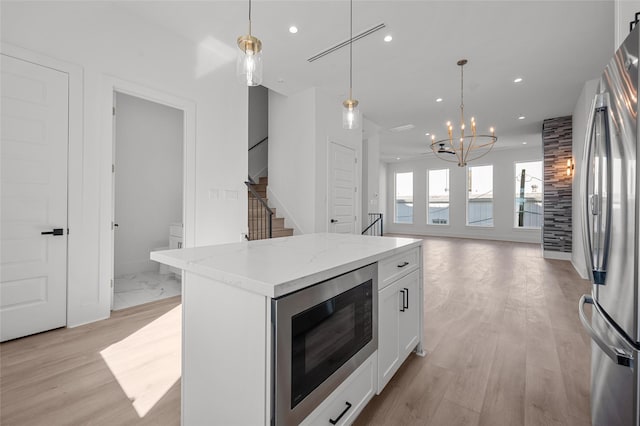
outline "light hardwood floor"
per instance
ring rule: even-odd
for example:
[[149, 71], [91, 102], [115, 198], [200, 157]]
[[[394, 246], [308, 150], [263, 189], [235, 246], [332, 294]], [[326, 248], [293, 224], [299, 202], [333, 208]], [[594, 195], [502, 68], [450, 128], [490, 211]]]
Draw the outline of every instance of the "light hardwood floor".
[[424, 239], [425, 326], [426, 358], [412, 354], [381, 394], [373, 399], [356, 421], [356, 425], [431, 425], [435, 426], [476, 425], [506, 426], [519, 425], [590, 425], [590, 340], [583, 330], [577, 312], [579, 296], [590, 291], [587, 281], [581, 279], [568, 261], [542, 259], [540, 245], [443, 238]]
[[[538, 245], [458, 239], [430, 238], [424, 242], [425, 288], [425, 340], [428, 356], [423, 359], [412, 354], [381, 394], [373, 399], [356, 421], [356, 425], [590, 425], [589, 389], [590, 344], [577, 316], [577, 305], [580, 295], [590, 290], [588, 284], [579, 278], [569, 262], [542, 259]], [[174, 382], [171, 373], [180, 351], [175, 342], [179, 335], [179, 315], [174, 314], [181, 300], [177, 297], [116, 312], [107, 320], [72, 329], [62, 329], [0, 344], [0, 425], [178, 425], [180, 416], [180, 380]], [[159, 381], [155, 374], [134, 374], [157, 360], [164, 362], [157, 369], [165, 387], [154, 393], [139, 393]], [[132, 376], [139, 382], [133, 389], [125, 380]], [[148, 411], [140, 418], [140, 402], [145, 402]], [[120, 362], [107, 361], [112, 354], [120, 355]], [[148, 356], [155, 353], [151, 360], [139, 355], [141, 349]]]

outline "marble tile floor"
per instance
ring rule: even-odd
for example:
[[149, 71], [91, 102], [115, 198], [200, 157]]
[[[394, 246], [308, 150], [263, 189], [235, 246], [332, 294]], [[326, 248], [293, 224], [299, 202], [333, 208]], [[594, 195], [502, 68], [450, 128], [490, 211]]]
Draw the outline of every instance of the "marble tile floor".
[[113, 310], [118, 310], [179, 295], [181, 294], [181, 280], [172, 273], [165, 274], [161, 274], [157, 271], [145, 271], [139, 273], [124, 275], [115, 278], [115, 286]]

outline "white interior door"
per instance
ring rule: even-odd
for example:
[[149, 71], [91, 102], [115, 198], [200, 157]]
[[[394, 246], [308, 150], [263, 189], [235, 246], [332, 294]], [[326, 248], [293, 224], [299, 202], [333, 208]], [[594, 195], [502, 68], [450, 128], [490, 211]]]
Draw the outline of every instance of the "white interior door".
[[344, 233], [354, 233], [356, 222], [356, 155], [353, 149], [331, 142], [329, 145], [329, 175], [328, 190], [329, 194], [328, 198], [329, 210], [329, 232]]
[[66, 325], [67, 281], [67, 163], [68, 141], [68, 74], [29, 62], [23, 61], [3, 54], [1, 74], [1, 130], [0, 285], [0, 340], [4, 341]]

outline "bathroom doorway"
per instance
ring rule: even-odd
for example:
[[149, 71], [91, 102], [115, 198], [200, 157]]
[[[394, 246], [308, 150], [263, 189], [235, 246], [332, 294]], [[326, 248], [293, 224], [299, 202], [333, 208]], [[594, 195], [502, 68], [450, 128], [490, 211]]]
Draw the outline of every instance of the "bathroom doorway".
[[149, 260], [150, 251], [183, 247], [184, 164], [184, 114], [182, 110], [114, 90], [113, 131], [114, 138], [113, 151], [113, 245], [114, 249], [113, 266], [113, 290], [112, 309], [117, 310], [181, 294], [181, 271]]

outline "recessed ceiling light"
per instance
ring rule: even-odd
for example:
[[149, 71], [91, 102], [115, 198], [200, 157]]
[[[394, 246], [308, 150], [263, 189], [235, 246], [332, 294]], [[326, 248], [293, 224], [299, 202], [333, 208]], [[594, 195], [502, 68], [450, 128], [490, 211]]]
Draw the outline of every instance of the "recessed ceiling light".
[[389, 42], [393, 40], [393, 37], [391, 35], [387, 35], [384, 37], [384, 41], [387, 42]]
[[441, 102], [444, 100], [442, 98], [438, 98], [437, 97], [436, 102]]
[[426, 131], [425, 136], [429, 136], [430, 134], [431, 133], [427, 132]]
[[525, 141], [523, 141], [522, 144], [525, 145], [528, 143]]
[[518, 119], [520, 120], [524, 120], [526, 117], [522, 115], [523, 116], [519, 116]]
[[524, 80], [520, 77], [519, 77], [515, 79], [514, 78], [514, 83], [519, 83], [523, 81]]
[[400, 160], [400, 157], [396, 157], [396, 160]]
[[296, 26], [292, 26], [289, 28], [289, 32], [293, 34], [297, 33], [298, 32], [298, 28]]

